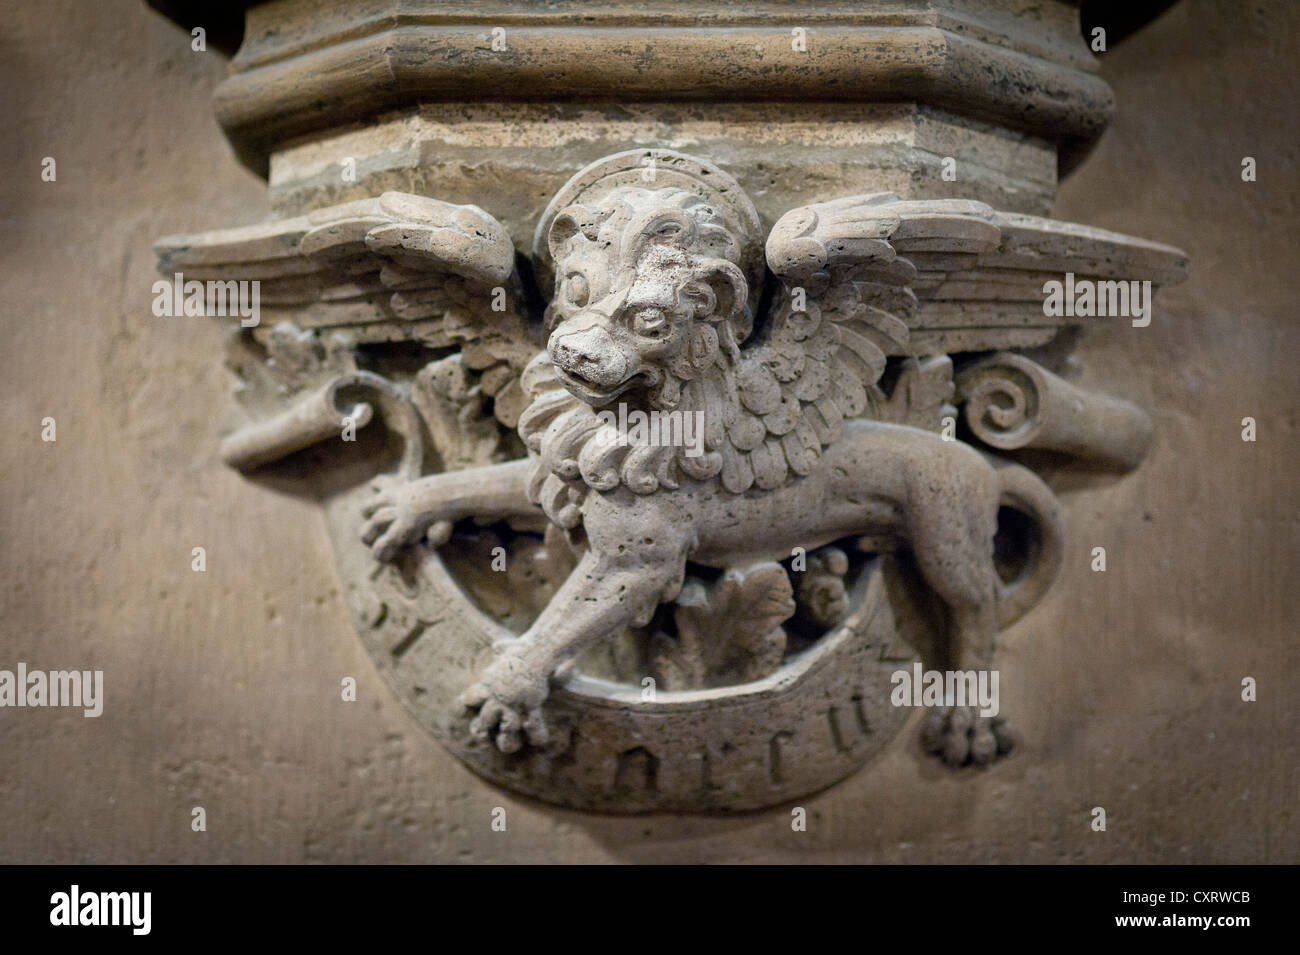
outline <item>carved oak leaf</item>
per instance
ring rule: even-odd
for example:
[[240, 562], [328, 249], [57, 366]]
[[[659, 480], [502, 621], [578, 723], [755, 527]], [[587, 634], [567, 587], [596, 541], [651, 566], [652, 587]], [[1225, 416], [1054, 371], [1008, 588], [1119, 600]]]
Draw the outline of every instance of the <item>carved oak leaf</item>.
[[791, 584], [783, 566], [772, 561], [727, 570], [712, 586], [692, 577], [681, 589], [674, 617], [678, 633], [676, 639], [658, 633], [652, 643], [652, 667], [664, 689], [675, 690], [749, 682], [770, 674], [779, 666], [786, 648], [786, 633], [781, 625], [793, 615], [795, 608]]
[[492, 417], [485, 414], [484, 407], [486, 396], [483, 380], [466, 368], [461, 354], [453, 354], [428, 364], [415, 376], [411, 388], [412, 401], [424, 420], [440, 459], [442, 470], [448, 471], [483, 465], [492, 461], [501, 443], [501, 433]]

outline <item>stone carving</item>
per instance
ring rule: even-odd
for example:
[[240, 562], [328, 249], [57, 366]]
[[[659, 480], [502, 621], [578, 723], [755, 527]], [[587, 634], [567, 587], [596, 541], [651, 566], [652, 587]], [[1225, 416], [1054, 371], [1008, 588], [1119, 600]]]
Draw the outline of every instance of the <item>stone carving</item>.
[[[1131, 468], [1140, 459], [1151, 425], [1138, 408], [1083, 390], [1013, 349], [1046, 345], [1067, 325], [1097, 320], [1044, 313], [1042, 285], [1068, 271], [1084, 280], [1176, 282], [1186, 262], [1176, 249], [959, 199], [904, 200], [886, 193], [842, 197], [786, 211], [767, 234], [745, 190], [719, 166], [673, 151], [641, 148], [594, 161], [558, 191], [535, 229], [530, 268], [519, 268], [506, 230], [482, 209], [394, 193], [252, 228], [160, 241], [161, 270], [196, 278], [260, 280], [271, 321], [239, 335], [230, 356], [255, 423], [225, 440], [225, 460], [249, 471], [305, 449], [337, 456], [302, 469], [321, 495], [359, 627], [381, 670], [428, 728], [472, 768], [515, 789], [574, 806], [605, 809], [741, 809], [770, 804], [827, 785], [861, 764], [902, 726], [907, 711], [889, 705], [889, 675], [926, 643], [936, 665], [969, 671], [992, 668], [998, 630], [1030, 610], [1061, 566], [1065, 533], [1056, 499], [1041, 478], [1003, 453], [1039, 447]], [[1006, 724], [969, 706], [935, 710], [925, 737], [949, 764], [987, 763], [1012, 746]], [[367, 429], [376, 418], [403, 439], [400, 453], [379, 434], [355, 449], [337, 446], [340, 428]], [[939, 598], [940, 614], [892, 597], [890, 579]], [[1027, 525], [1022, 561], [1003, 561], [993, 543]], [[999, 525], [1008, 508], [1029, 519]], [[954, 432], [961, 404], [969, 434]]]
[[777, 671], [787, 647], [787, 634], [781, 625], [792, 616], [795, 606], [790, 579], [783, 567], [773, 560], [727, 570], [712, 586], [698, 579], [688, 579], [675, 600], [676, 638], [658, 632], [652, 645], [653, 671], [660, 684], [669, 691], [748, 683]]
[[[1054, 576], [1061, 556], [1061, 522], [1053, 496], [1030, 472], [1008, 463], [996, 468], [968, 446], [926, 431], [871, 420], [869, 396], [885, 370], [887, 354], [905, 350], [915, 271], [887, 240], [900, 231], [949, 254], [994, 247], [999, 235], [981, 217], [978, 203], [900, 203], [892, 195], [857, 197], [793, 211], [778, 223], [767, 243], [767, 263], [783, 284], [759, 334], [755, 334], [757, 219], [736, 183], [720, 170], [673, 156], [654, 156], [697, 182], [656, 188], [622, 184], [620, 173], [637, 172], [639, 157], [618, 156], [577, 177], [543, 225], [557, 284], [547, 315], [549, 345], [523, 373], [531, 402], [519, 429], [533, 457], [526, 469], [515, 462], [384, 489], [370, 505], [364, 536], [382, 560], [435, 524], [441, 541], [454, 521], [475, 515], [505, 516], [535, 504], [584, 547], [583, 556], [548, 608], [520, 638], [509, 643], [461, 698], [478, 713], [470, 730], [508, 752], [550, 742], [544, 707], [552, 679], [601, 638], [648, 622], [659, 605], [678, 598], [688, 561], [721, 569], [769, 563], [847, 536], [896, 533], [910, 543], [925, 582], [944, 601], [951, 617], [949, 656], [960, 670], [989, 668], [996, 630], [1028, 609]], [[1024, 578], [1008, 586], [996, 575], [992, 550], [998, 507], [1006, 502], [1030, 512], [1046, 543]], [[621, 400], [638, 412], [678, 413], [700, 421], [704, 449], [636, 440], [596, 415]], [[944, 753], [949, 762], [989, 761], [1001, 747], [989, 717], [948, 715]], [[736, 634], [742, 647], [772, 628], [765, 615], [756, 631]]]
[[1095, 459], [1127, 470], [1137, 466], [1145, 454], [1153, 431], [1149, 417], [1142, 410], [1125, 401], [1108, 396], [1087, 393], [1021, 355], [1001, 353], [967, 366], [955, 380], [969, 428], [980, 441], [996, 449], [1042, 448]]

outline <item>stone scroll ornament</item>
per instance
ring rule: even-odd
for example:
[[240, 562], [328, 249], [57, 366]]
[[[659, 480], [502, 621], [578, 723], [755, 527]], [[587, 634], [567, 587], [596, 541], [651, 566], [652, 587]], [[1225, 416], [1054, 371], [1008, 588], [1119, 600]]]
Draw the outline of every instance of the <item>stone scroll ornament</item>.
[[[903, 201], [891, 194], [853, 195], [790, 210], [767, 231], [734, 178], [708, 162], [672, 151], [642, 148], [606, 157], [579, 171], [554, 197], [538, 224], [528, 262], [488, 211], [396, 192], [250, 228], [163, 239], [158, 246], [164, 274], [261, 282], [262, 324], [232, 334], [229, 360], [251, 423], [226, 438], [221, 451], [231, 465], [301, 487], [322, 500], [355, 622], [378, 669], [424, 727], [471, 769], [506, 787], [570, 807], [618, 811], [741, 810], [776, 804], [834, 784], [884, 747], [913, 713], [891, 703], [892, 674], [921, 661], [938, 669], [990, 670], [999, 631], [1030, 611], [1058, 574], [1066, 544], [1060, 506], [1046, 483], [1015, 456], [1033, 450], [1123, 469], [1138, 464], [1152, 428], [1136, 406], [1080, 388], [1048, 346], [1067, 326], [1099, 320], [1044, 315], [1043, 284], [1068, 272], [1078, 280], [1177, 282], [1187, 263], [1178, 249], [956, 199]], [[1012, 748], [1010, 724], [971, 707], [933, 708], [924, 720], [923, 744], [953, 766], [988, 763]]]

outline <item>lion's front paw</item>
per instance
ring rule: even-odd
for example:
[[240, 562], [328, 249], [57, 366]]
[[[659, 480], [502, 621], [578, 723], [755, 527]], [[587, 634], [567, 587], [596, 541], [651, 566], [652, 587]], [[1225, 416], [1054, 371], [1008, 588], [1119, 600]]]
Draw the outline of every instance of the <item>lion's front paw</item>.
[[941, 756], [948, 765], [958, 767], [966, 764], [987, 765], [999, 756], [1010, 752], [1015, 744], [1011, 728], [1002, 717], [981, 716], [977, 707], [946, 707], [935, 710], [929, 714], [922, 732], [922, 741], [928, 751]]
[[525, 742], [539, 748], [547, 745], [550, 735], [544, 719], [543, 706], [549, 692], [549, 673], [531, 664], [521, 656], [508, 651], [485, 670], [478, 681], [460, 696], [460, 703], [468, 709], [479, 711], [470, 724], [470, 732], [480, 740], [493, 741], [503, 753], [512, 753], [521, 749]]
[[365, 520], [361, 530], [361, 540], [370, 546], [376, 559], [386, 561], [393, 559], [402, 547], [414, 542], [423, 534], [431, 545], [440, 546], [450, 538], [452, 527], [451, 514], [442, 519], [437, 511], [431, 511], [418, 505], [411, 483], [400, 483], [391, 480], [375, 482], [372, 496], [362, 509], [362, 516]]

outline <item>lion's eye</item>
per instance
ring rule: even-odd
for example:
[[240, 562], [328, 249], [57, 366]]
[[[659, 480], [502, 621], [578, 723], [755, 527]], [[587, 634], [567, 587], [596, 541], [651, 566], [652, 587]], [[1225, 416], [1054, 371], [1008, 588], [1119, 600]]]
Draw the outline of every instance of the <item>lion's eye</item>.
[[566, 279], [564, 285], [564, 295], [569, 304], [580, 308], [588, 304], [590, 292], [589, 285], [585, 277], [579, 273], [572, 273]]
[[666, 321], [663, 311], [659, 309], [650, 308], [638, 310], [635, 315], [633, 321], [633, 330], [636, 334], [649, 337], [655, 337], [662, 333], [666, 325]]

